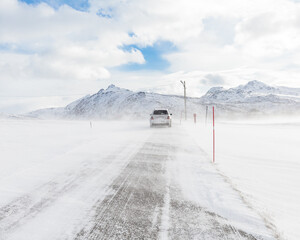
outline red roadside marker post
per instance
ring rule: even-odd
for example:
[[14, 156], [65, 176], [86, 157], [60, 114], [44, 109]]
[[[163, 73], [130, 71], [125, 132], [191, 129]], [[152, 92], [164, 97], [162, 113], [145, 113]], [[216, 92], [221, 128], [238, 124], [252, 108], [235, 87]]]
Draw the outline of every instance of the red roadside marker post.
[[196, 113], [193, 114], [194, 120], [195, 125], [196, 123]]
[[213, 107], [213, 164], [215, 161], [215, 125], [214, 110], [214, 105]]

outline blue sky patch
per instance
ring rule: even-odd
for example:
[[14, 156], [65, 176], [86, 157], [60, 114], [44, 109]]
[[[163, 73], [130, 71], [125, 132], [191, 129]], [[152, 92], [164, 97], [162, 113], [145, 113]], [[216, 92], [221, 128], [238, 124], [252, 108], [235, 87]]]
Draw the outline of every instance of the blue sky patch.
[[129, 37], [136, 37], [136, 34], [134, 32], [130, 32], [128, 33]]
[[0, 43], [0, 52], [7, 52], [23, 54], [33, 54], [35, 53], [32, 49], [24, 47], [25, 46], [16, 45], [18, 44], [6, 43]]
[[177, 49], [172, 42], [166, 41], [158, 41], [153, 45], [151, 46], [141, 47], [137, 45], [126, 45], [122, 47], [122, 50], [127, 51], [131, 51], [132, 49], [136, 49], [140, 51], [143, 55], [146, 62], [143, 64], [131, 63], [123, 65], [117, 68], [123, 71], [132, 71], [147, 70], [151, 70], [162, 71], [167, 69], [170, 65], [170, 63], [165, 59], [164, 59], [162, 55], [173, 52], [177, 51]]
[[90, 5], [88, 0], [19, 0], [20, 2], [24, 2], [31, 5], [35, 5], [40, 3], [42, 2], [46, 3], [50, 6], [56, 9], [65, 4], [79, 11], [86, 11], [88, 10]]
[[99, 9], [97, 13], [98, 16], [105, 18], [112, 18], [112, 9], [110, 8], [108, 9]]
[[12, 46], [11, 48], [11, 44], [4, 43], [0, 43], [0, 51], [7, 51], [11, 50]]

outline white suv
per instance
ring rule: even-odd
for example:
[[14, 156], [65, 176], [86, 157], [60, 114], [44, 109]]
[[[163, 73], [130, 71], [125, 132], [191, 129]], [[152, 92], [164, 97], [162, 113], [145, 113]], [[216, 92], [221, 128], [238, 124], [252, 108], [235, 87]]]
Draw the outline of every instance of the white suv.
[[166, 109], [155, 109], [151, 115], [150, 113], [150, 127], [153, 127], [155, 125], [166, 125], [170, 127], [172, 126], [172, 117], [171, 119], [172, 114]]

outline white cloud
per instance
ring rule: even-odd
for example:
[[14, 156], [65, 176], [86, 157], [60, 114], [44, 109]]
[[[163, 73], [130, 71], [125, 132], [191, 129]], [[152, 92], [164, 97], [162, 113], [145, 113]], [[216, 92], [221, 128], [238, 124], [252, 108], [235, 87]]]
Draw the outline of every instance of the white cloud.
[[[152, 88], [165, 93], [181, 93], [181, 87], [177, 84], [179, 80], [186, 80], [190, 85], [191, 95], [197, 96], [218, 82], [202, 80], [208, 75], [220, 77], [228, 87], [256, 79], [270, 83], [299, 87], [300, 59], [300, 4], [287, 0], [229, 0], [225, 2], [221, 0], [202, 1], [194, 0], [130, 0], [90, 0], [90, 9], [86, 12], [76, 11], [65, 4], [56, 10], [44, 3], [32, 6], [13, 0], [0, 0], [0, 95], [34, 95], [38, 92], [45, 95], [69, 94], [94, 92], [112, 82], [121, 86], [135, 89]], [[174, 43], [178, 51], [163, 55], [170, 63], [169, 73], [143, 72], [120, 73], [111, 68], [128, 63], [145, 63], [144, 55], [138, 50], [125, 51], [120, 48], [124, 45], [134, 44], [141, 47], [150, 45], [163, 40]], [[97, 16], [100, 10], [105, 17]], [[129, 36], [130, 31], [133, 35]]]
[[[131, 62], [144, 63], [143, 55], [138, 50], [124, 51], [118, 47], [129, 38], [127, 32], [116, 29], [113, 20], [101, 18], [89, 13], [77, 11], [65, 5], [56, 10], [44, 3], [34, 6], [12, 0], [2, 0], [0, 6], [0, 96], [7, 96], [1, 99], [0, 112], [9, 110], [20, 112], [31, 110], [38, 106], [48, 107], [66, 104], [71, 99], [59, 96], [78, 94], [84, 94], [97, 91], [101, 86], [101, 79], [108, 79], [111, 75], [108, 68]], [[48, 105], [45, 98], [37, 98], [42, 96], [56, 96], [48, 98]], [[26, 98], [32, 96], [36, 98]]]

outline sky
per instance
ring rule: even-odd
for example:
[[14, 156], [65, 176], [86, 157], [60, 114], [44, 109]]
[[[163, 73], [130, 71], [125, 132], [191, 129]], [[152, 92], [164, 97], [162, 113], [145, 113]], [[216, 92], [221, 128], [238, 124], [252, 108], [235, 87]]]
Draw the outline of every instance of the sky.
[[300, 1], [292, 0], [142, 0], [0, 0], [0, 113], [23, 113], [40, 108], [64, 106], [74, 100], [88, 94], [92, 94], [111, 84], [133, 90], [153, 91], [166, 94], [182, 94], [183, 90], [180, 80], [186, 81], [188, 96], [200, 97], [210, 88], [215, 86], [234, 87], [252, 80], [258, 80], [268, 84], [300, 88]]

